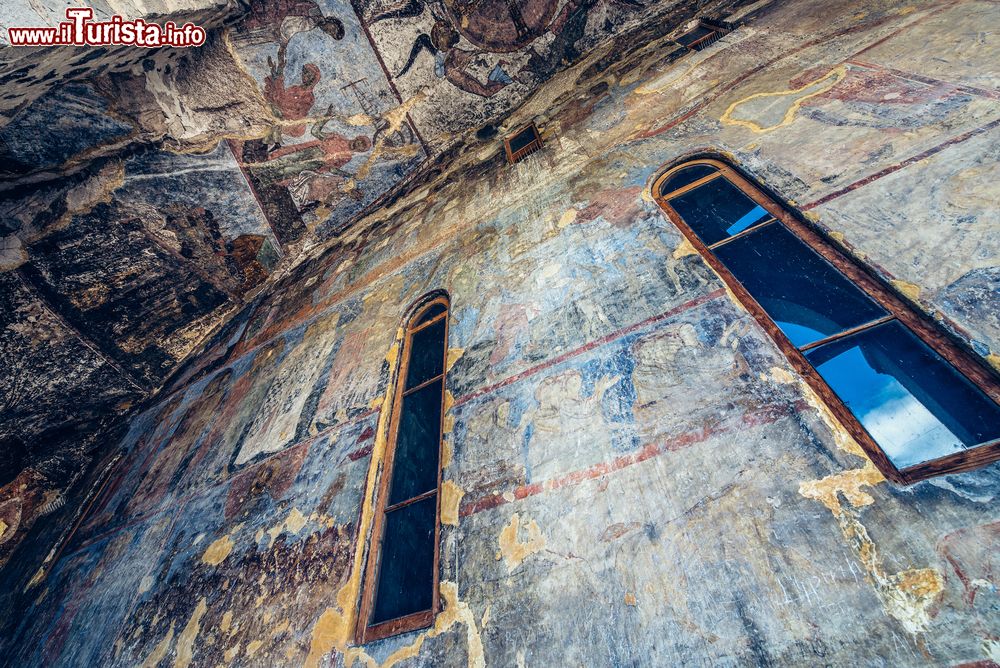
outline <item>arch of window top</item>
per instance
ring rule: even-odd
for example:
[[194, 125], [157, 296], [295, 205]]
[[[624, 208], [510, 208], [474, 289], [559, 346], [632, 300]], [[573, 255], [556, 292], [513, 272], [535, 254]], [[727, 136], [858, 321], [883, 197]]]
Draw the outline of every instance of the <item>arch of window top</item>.
[[1000, 382], [995, 372], [823, 235], [731, 165], [712, 157], [684, 161], [663, 172], [653, 183], [653, 198], [784, 352], [789, 361], [819, 395], [887, 478], [906, 485], [936, 475], [970, 470], [1000, 459]]
[[434, 292], [421, 298], [405, 318], [404, 336], [390, 417], [389, 438], [375, 502], [375, 516], [361, 594], [355, 641], [360, 644], [431, 626], [440, 606], [439, 593], [441, 450], [450, 301], [446, 293]]

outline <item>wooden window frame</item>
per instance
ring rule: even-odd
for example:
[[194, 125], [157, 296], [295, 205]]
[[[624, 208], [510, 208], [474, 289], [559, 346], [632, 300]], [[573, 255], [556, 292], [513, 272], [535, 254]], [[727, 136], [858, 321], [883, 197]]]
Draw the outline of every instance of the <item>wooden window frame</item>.
[[[985, 363], [957, 342], [931, 319], [907, 303], [867, 267], [838, 247], [814, 226], [793, 212], [793, 208], [745, 176], [733, 166], [716, 158], [697, 158], [684, 161], [666, 169], [652, 184], [653, 198], [668, 217], [772, 338], [796, 370], [822, 399], [886, 478], [904, 486], [938, 475], [968, 471], [1000, 460], [1000, 438], [945, 456], [900, 469], [896, 467], [867, 431], [802, 353], [819, 345], [896, 319], [994, 401], [1000, 405], [1000, 379]], [[836, 268], [891, 315], [799, 348], [792, 343], [761, 306], [717, 257], [712, 249], [759, 228], [779, 221], [792, 233]], [[667, 201], [717, 178], [724, 178], [769, 213], [772, 217], [722, 241], [707, 246]], [[660, 193], [662, 185], [679, 170], [696, 165], [710, 165], [719, 171], [665, 194]]]
[[[681, 35], [673, 41], [691, 52], [701, 51], [731, 32], [731, 29], [720, 26], [704, 19], [700, 19], [695, 27]], [[697, 28], [704, 28], [712, 31], [687, 45], [679, 40], [699, 29]]]
[[[375, 515], [365, 572], [355, 636], [356, 644], [360, 645], [411, 631], [427, 628], [433, 625], [435, 616], [440, 612], [439, 576], [440, 554], [442, 469], [445, 385], [447, 374], [447, 358], [449, 327], [450, 303], [448, 295], [439, 295], [419, 301], [406, 321], [401, 360], [396, 378], [388, 442], [377, 491]], [[374, 608], [387, 512], [428, 498], [433, 495], [437, 496], [434, 542], [432, 605], [430, 609], [416, 612], [375, 624], [369, 624]], [[400, 422], [403, 397], [438, 380], [442, 381], [439, 439], [437, 485], [435, 489], [399, 503], [387, 507]], [[444, 320], [444, 347], [441, 373], [410, 388], [405, 387], [409, 367], [413, 334]], [[414, 324], [430, 309], [439, 304], [445, 307], [444, 312], [418, 325]]]
[[[504, 142], [505, 151], [507, 158], [509, 164], [514, 164], [529, 155], [541, 149], [542, 145], [542, 140], [538, 129], [534, 122], [529, 122], [516, 130], [505, 137]], [[511, 151], [511, 141], [524, 132], [529, 130], [533, 133], [533, 139], [527, 145], [516, 151]]]

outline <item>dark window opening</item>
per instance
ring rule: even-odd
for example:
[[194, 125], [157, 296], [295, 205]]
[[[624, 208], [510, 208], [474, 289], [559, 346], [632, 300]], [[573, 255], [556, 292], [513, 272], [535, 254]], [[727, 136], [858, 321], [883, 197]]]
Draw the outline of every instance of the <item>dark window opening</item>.
[[777, 342], [790, 361], [830, 407], [887, 478], [908, 484], [938, 474], [969, 470], [1000, 459], [1000, 383], [995, 374], [811, 228], [725, 163], [703, 158], [667, 171], [654, 186], [655, 198], [667, 214]]
[[538, 130], [534, 123], [529, 123], [505, 139], [505, 149], [509, 163], [513, 164], [541, 148], [542, 144], [541, 138]]
[[359, 644], [430, 626], [438, 609], [439, 495], [441, 480], [440, 457], [447, 348], [448, 300], [441, 296], [423, 305], [410, 319], [405, 333], [402, 358], [390, 426], [390, 439], [378, 492], [375, 520], [361, 601], [357, 635]]
[[711, 22], [701, 19], [693, 29], [675, 39], [677, 43], [692, 51], [699, 51], [713, 44], [725, 35], [732, 31], [733, 28]]

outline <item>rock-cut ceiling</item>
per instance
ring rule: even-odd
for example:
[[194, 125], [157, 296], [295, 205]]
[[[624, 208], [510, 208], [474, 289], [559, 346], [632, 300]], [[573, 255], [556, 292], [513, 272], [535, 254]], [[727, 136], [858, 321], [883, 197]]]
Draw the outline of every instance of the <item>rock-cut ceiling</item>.
[[[111, 437], [96, 437], [158, 389], [200, 342], [311, 246], [324, 242], [423, 174], [432, 173], [443, 152], [463, 141], [500, 149], [494, 126], [504, 132], [503, 119], [552, 75], [611, 37], [639, 29], [664, 34], [679, 30], [695, 16], [721, 16], [739, 2], [620, 0], [152, 0], [142, 3], [100, 0], [91, 3], [98, 21], [116, 15], [202, 24], [211, 30], [203, 48], [150, 51], [126, 47], [15, 48], [0, 43], [0, 446], [4, 456], [0, 484], [0, 513], [18, 498], [18, 522], [28, 522], [28, 496], [38, 508], [73, 486]], [[10, 0], [0, 10], [0, 29], [15, 26], [54, 25], [64, 18], [65, 2]], [[0, 565], [13, 549], [0, 535]]]

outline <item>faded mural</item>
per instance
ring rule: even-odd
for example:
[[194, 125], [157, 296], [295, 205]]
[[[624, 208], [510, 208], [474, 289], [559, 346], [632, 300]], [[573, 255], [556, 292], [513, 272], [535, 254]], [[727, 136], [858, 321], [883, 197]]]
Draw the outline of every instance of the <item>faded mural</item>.
[[265, 137], [240, 143], [238, 153], [255, 187], [268, 201], [282, 201], [303, 219], [310, 230], [321, 223], [342, 224], [420, 164], [428, 154], [397, 93], [388, 80], [356, 15], [346, 2], [266, 0], [253, 5], [250, 12], [231, 37], [242, 64], [252, 76], [272, 112], [274, 123]]
[[[0, 648], [10, 665], [213, 665], [400, 666], [674, 665], [991, 666], [1000, 663], [998, 466], [900, 488], [886, 482], [649, 196], [649, 185], [664, 164], [708, 149], [727, 154], [806, 213], [837, 241], [997, 367], [997, 217], [992, 192], [1000, 124], [995, 85], [981, 74], [998, 45], [980, 27], [997, 7], [982, 0], [948, 4], [792, 3], [765, 5], [746, 25], [704, 51], [684, 54], [652, 28], [641, 28], [554, 76], [509, 122], [539, 121], [547, 145], [522, 163], [507, 168], [495, 144], [470, 142], [410, 194], [341, 231], [243, 308], [129, 425], [112, 473], [65, 549], [25, 586], [25, 608]], [[238, 26], [231, 41], [247, 70], [271, 96], [276, 121], [263, 138], [234, 141], [231, 158], [257, 193], [288, 190], [286, 205], [314, 212], [366, 202], [364, 165], [420, 158], [422, 118], [390, 111], [412, 93], [407, 77], [436, 77], [462, 95], [495, 99], [534, 73], [526, 50], [543, 60], [558, 36], [637, 9], [626, 2], [554, 6], [527, 3], [512, 11], [426, 2], [357, 7], [377, 45], [390, 37], [406, 47], [370, 78], [371, 112], [324, 53], [372, 46], [347, 9], [305, 2], [277, 5]], [[442, 503], [441, 612], [432, 628], [356, 647], [352, 635], [399, 351], [398, 329], [409, 303], [435, 288], [451, 296]], [[913, 39], [933, 32], [941, 47], [915, 54]]]

